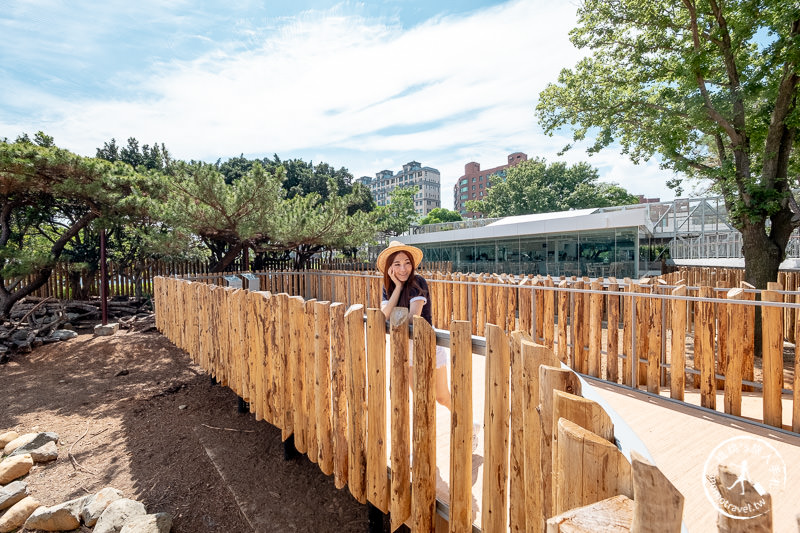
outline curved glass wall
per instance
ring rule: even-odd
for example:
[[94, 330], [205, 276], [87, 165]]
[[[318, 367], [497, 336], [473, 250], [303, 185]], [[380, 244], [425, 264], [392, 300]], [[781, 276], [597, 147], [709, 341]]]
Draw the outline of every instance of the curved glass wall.
[[562, 276], [617, 277], [638, 277], [639, 243], [638, 227], [614, 229], [556, 234], [522, 236], [517, 238], [419, 244], [427, 261], [450, 261], [454, 272], [478, 272]]

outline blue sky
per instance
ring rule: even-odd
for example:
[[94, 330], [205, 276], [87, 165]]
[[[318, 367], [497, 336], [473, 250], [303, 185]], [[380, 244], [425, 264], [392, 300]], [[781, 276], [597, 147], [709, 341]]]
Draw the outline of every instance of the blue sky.
[[542, 0], [492, 1], [385, 0], [376, 2], [274, 1], [209, 2], [0, 0], [0, 87], [0, 137], [14, 138], [21, 133], [42, 131], [54, 137], [58, 145], [88, 156], [113, 137], [122, 145], [131, 135], [143, 143], [163, 142], [176, 158], [214, 161], [244, 154], [249, 157], [278, 155], [347, 167], [356, 178], [385, 169], [398, 170], [411, 159], [441, 170], [443, 207], [453, 208], [452, 187], [470, 160], [488, 168], [504, 164], [507, 154], [520, 151], [552, 161], [587, 161], [599, 168], [602, 180], [618, 182], [633, 193], [670, 199], [674, 196], [663, 184], [672, 176], [655, 162], [636, 166], [616, 150], [608, 149], [590, 158], [580, 146], [559, 158], [556, 153], [571, 140], [567, 136], [545, 137], [533, 114], [539, 93], [565, 67], [573, 66], [581, 55], [568, 41], [568, 32], [575, 24], [575, 3]]

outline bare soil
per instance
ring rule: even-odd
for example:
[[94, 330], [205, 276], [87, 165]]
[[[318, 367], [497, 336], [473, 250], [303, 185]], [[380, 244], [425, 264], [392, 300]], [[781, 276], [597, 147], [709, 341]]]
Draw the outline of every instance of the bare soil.
[[18, 354], [0, 368], [0, 433], [12, 429], [20, 433], [51, 430], [60, 436], [58, 461], [37, 466], [25, 477], [33, 496], [46, 506], [94, 493], [107, 486], [121, 490], [125, 496], [141, 501], [149, 512], [169, 512], [173, 517], [173, 532], [315, 531], [320, 532], [366, 531], [367, 507], [356, 502], [346, 489], [336, 490], [332, 477], [326, 476], [303, 455], [286, 462], [279, 430], [265, 422], [256, 422], [253, 415], [237, 413], [237, 396], [227, 388], [216, 385], [188, 357], [157, 332], [120, 332], [109, 338], [83, 334], [72, 340], [40, 347], [29, 354]]

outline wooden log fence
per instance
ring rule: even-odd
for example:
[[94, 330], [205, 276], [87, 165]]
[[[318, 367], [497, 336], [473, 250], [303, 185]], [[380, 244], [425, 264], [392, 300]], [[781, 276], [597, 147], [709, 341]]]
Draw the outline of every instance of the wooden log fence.
[[[434, 310], [433, 326], [446, 331], [453, 320], [469, 321], [471, 334], [486, 337], [485, 323], [495, 324], [505, 333], [518, 329], [529, 335], [533, 341], [552, 349], [559, 359], [578, 372], [649, 391], [685, 401], [686, 392], [698, 393], [700, 406], [742, 416], [742, 391], [761, 393], [763, 414], [747, 416], [775, 427], [781, 427], [797, 432], [800, 427], [800, 391], [795, 384], [800, 358], [796, 346], [783, 347], [787, 332], [800, 329], [800, 314], [795, 312], [791, 328], [786, 324], [789, 313], [800, 306], [800, 292], [785, 291], [779, 283], [762, 292], [741, 281], [734, 292], [722, 286], [690, 286], [679, 280], [675, 286], [661, 278], [625, 279], [556, 279], [541, 276], [515, 278], [499, 275], [422, 272], [428, 281]], [[321, 301], [339, 301], [346, 308], [355, 304], [374, 309], [380, 306], [382, 278], [370, 273], [308, 271], [256, 273], [260, 288], [273, 294], [285, 293]], [[761, 315], [765, 336], [759, 351], [754, 346], [756, 313]], [[790, 421], [784, 422], [785, 400], [790, 400]], [[784, 368], [785, 351], [793, 351], [793, 361]], [[717, 394], [724, 391], [726, 400], [717, 407]], [[709, 273], [704, 280], [716, 278]]]
[[[468, 531], [474, 515], [471, 477], [472, 355], [471, 322], [453, 320], [450, 325], [453, 411], [450, 432], [450, 465], [436, 465], [434, 389], [433, 385], [436, 336], [429, 323], [417, 316], [413, 321], [414, 356], [409, 356], [409, 318], [405, 309], [395, 309], [389, 322], [389, 363], [386, 357], [386, 321], [381, 310], [354, 303], [345, 313], [343, 302], [332, 303], [264, 291], [250, 291], [163, 277], [155, 279], [156, 326], [211, 376], [245, 400], [254, 416], [282, 429], [282, 438], [294, 437], [295, 445], [358, 499], [391, 514], [392, 530], [405, 523], [415, 532], [435, 531], [435, 489], [437, 468], [450, 471], [449, 531]], [[486, 327], [486, 388], [483, 499], [480, 510], [480, 529], [493, 531], [552, 531], [551, 523], [560, 524], [565, 513], [583, 513], [579, 508], [614, 498], [626, 499], [616, 519], [629, 526], [661, 497], [652, 490], [632, 502], [634, 486], [646, 485], [653, 474], [637, 483], [630, 464], [614, 444], [613, 422], [597, 403], [580, 397], [579, 377], [561, 364], [550, 348], [532, 341], [528, 333], [505, 331], [501, 326], [488, 323]], [[672, 499], [664, 504], [671, 506], [660, 531], [680, 531], [682, 511]], [[408, 358], [414, 359], [413, 405], [409, 413]], [[387, 381], [390, 385], [391, 435], [387, 435]]]

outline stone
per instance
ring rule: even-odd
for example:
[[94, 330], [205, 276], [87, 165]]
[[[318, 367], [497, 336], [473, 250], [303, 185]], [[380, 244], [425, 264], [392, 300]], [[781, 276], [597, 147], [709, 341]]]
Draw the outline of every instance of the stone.
[[19, 447], [28, 443], [32, 441], [39, 433], [26, 433], [16, 438], [10, 442], [5, 445], [4, 450], [4, 455], [9, 455]]
[[172, 526], [172, 519], [170, 513], [158, 513], [154, 514], [149, 514], [132, 518], [128, 520], [120, 531], [120, 533], [169, 533]]
[[93, 533], [119, 533], [126, 522], [131, 518], [138, 516], [143, 516], [147, 514], [144, 505], [141, 503], [127, 498], [123, 498], [114, 501], [107, 507], [98, 520], [94, 528]]
[[23, 525], [30, 515], [40, 506], [39, 502], [32, 497], [29, 496], [22, 499], [9, 509], [0, 518], [0, 533], [8, 533]]
[[0, 464], [0, 485], [4, 485], [13, 481], [27, 474], [30, 470], [34, 463], [30, 454], [26, 454], [4, 459]]
[[0, 434], [0, 448], [4, 448], [8, 443], [14, 440], [20, 436], [16, 431], [11, 430]]
[[0, 510], [2, 510], [12, 506], [25, 497], [29, 495], [29, 490], [26, 482], [19, 481], [15, 481], [5, 486], [0, 486]]
[[28, 442], [19, 446], [8, 454], [11, 456], [22, 455], [27, 453], [31, 453], [33, 451], [43, 447], [46, 444], [50, 442], [54, 443], [54, 444], [58, 442], [59, 438], [58, 434], [51, 432], [43, 432], [35, 434], [34, 438]]
[[94, 336], [110, 336], [115, 334], [119, 329], [119, 323], [109, 323], [105, 325], [99, 324], [94, 327]]
[[51, 441], [40, 447], [30, 451], [30, 454], [35, 463], [44, 463], [57, 460], [59, 452], [56, 443]]
[[66, 340], [77, 337], [78, 335], [76, 332], [68, 329], [63, 329], [59, 330], [53, 331], [49, 338], [60, 340]]
[[88, 497], [85, 496], [53, 506], [47, 507], [40, 507], [31, 514], [25, 523], [25, 529], [34, 529], [46, 531], [69, 531], [80, 527], [80, 513], [85, 501]]
[[112, 502], [122, 498], [123, 496], [121, 491], [110, 487], [106, 487], [94, 495], [87, 497], [80, 514], [80, 518], [86, 526], [91, 527], [95, 525], [99, 518], [105, 510]]

